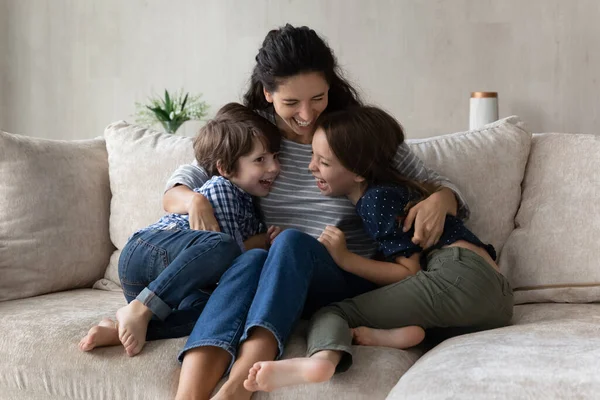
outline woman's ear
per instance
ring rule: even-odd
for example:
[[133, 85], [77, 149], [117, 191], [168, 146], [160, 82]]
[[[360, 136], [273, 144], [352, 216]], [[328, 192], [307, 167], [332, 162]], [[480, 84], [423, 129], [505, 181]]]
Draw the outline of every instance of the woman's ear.
[[272, 103], [273, 103], [273, 97], [271, 93], [266, 90], [267, 89], [263, 87], [263, 93], [267, 102]]

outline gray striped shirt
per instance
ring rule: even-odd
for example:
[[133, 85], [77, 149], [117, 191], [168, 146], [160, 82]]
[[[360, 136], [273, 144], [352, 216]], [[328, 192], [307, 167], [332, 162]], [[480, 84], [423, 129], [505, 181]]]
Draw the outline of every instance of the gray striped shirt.
[[[267, 225], [276, 225], [282, 228], [295, 228], [317, 238], [328, 224], [336, 226], [344, 232], [349, 250], [362, 256], [371, 257], [378, 247], [364, 232], [361, 220], [351, 202], [345, 197], [329, 197], [321, 195], [314, 178], [308, 169], [312, 154], [312, 146], [308, 144], [299, 144], [283, 138], [279, 155], [281, 171], [273, 186], [269, 195], [258, 200]], [[395, 160], [397, 170], [405, 177], [422, 182], [429, 181], [449, 188], [456, 194], [459, 205], [458, 216], [466, 219], [470, 211], [458, 189], [448, 179], [425, 167], [421, 160], [411, 151], [407, 144], [403, 143], [398, 149]], [[210, 178], [195, 160], [192, 164], [180, 166], [167, 182], [166, 190], [181, 184], [193, 189], [201, 186]]]

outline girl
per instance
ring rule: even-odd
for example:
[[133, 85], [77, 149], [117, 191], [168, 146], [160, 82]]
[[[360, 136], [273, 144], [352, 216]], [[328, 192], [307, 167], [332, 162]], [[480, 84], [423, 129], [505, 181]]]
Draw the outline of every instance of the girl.
[[336, 373], [350, 368], [352, 337], [360, 344], [394, 347], [402, 349], [416, 345], [424, 339], [424, 329], [454, 327], [467, 328], [471, 331], [495, 328], [507, 325], [512, 317], [513, 297], [508, 281], [501, 275], [495, 262], [495, 251], [491, 245], [485, 245], [454, 216], [446, 216], [442, 237], [436, 245], [426, 249], [412, 242], [412, 233], [402, 231], [402, 221], [411, 204], [430, 194], [431, 189], [401, 176], [389, 165], [395, 149], [404, 139], [402, 128], [390, 115], [376, 108], [365, 107], [329, 114], [319, 120], [312, 144], [313, 156], [309, 167], [322, 194], [329, 196], [345, 196], [354, 204], [368, 235], [377, 242], [386, 260], [378, 261], [364, 258], [347, 250], [343, 231], [329, 225], [319, 238], [341, 269], [384, 287], [321, 309], [312, 319], [308, 339], [308, 358], [256, 363], [250, 371], [245, 385], [248, 390], [270, 391], [283, 386], [327, 381]]
[[[265, 260], [243, 254], [233, 263], [254, 270], [263, 270], [258, 281], [250, 280], [243, 286], [227, 281], [229, 274], [224, 274], [178, 358], [183, 361], [178, 388], [178, 398], [208, 398], [224, 373], [230, 368], [229, 379], [221, 388], [216, 398], [250, 398], [251, 394], [242, 386], [249, 370], [257, 361], [274, 359], [280, 355], [295, 323], [302, 314], [309, 316], [316, 310], [330, 303], [352, 297], [376, 288], [371, 281], [342, 270], [317, 239], [327, 224], [344, 230], [349, 250], [366, 257], [373, 256], [377, 247], [364, 232], [353, 206], [347, 199], [321, 196], [307, 167], [311, 157], [311, 143], [318, 116], [362, 104], [356, 92], [341, 75], [332, 51], [313, 29], [287, 25], [268, 33], [258, 53], [249, 88], [244, 97], [245, 106], [268, 118], [279, 130], [282, 140], [280, 153], [281, 173], [269, 195], [261, 198], [259, 204], [268, 224], [286, 228], [273, 243]], [[405, 227], [415, 226], [414, 240], [426, 248], [435, 242], [441, 234], [446, 213], [467, 217], [468, 209], [454, 185], [429, 169], [403, 144], [393, 149], [395, 156], [388, 164], [412, 179], [436, 183], [442, 188], [417, 204], [410, 210], [405, 222]], [[166, 211], [188, 214], [192, 229], [218, 229], [211, 206], [202, 195], [190, 190], [203, 184], [209, 177], [197, 164], [181, 166], [169, 180], [163, 200]]]
[[210, 291], [240, 253], [251, 248], [265, 248], [279, 234], [280, 228], [272, 226], [267, 231], [257, 212], [253, 198], [267, 195], [279, 171], [278, 155], [280, 138], [275, 127], [263, 118], [240, 104], [230, 103], [221, 108], [214, 119], [201, 128], [194, 141], [195, 157], [213, 178], [194, 191], [207, 197], [214, 208], [222, 233], [190, 229], [188, 216], [174, 213], [165, 215], [157, 222], [134, 233], [124, 247], [119, 260], [119, 276], [128, 305], [116, 312], [117, 325], [109, 319], [104, 320], [81, 340], [79, 346], [82, 351], [89, 351], [96, 347], [122, 343], [128, 355], [133, 356], [140, 352], [147, 340], [188, 335], [210, 296]]

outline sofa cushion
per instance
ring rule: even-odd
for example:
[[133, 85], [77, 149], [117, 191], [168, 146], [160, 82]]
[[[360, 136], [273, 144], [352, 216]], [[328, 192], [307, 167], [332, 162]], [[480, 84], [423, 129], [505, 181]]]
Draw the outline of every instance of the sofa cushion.
[[483, 242], [493, 244], [499, 255], [507, 238], [514, 228], [514, 218], [519, 206], [521, 195], [521, 184], [530, 148], [531, 136], [517, 116], [512, 116], [498, 121], [476, 130], [445, 135], [426, 139], [409, 141], [410, 147], [424, 162], [427, 166], [444, 175], [459, 187], [471, 210], [471, 215], [466, 224]]
[[600, 271], [598, 257], [600, 230], [600, 136], [577, 134], [541, 134], [534, 137], [533, 143], [523, 185], [523, 197], [520, 209], [516, 217], [516, 228], [509, 238], [501, 258], [501, 268], [510, 281], [515, 291], [516, 303], [545, 302], [600, 302]]
[[[514, 225], [514, 219], [520, 199], [520, 186], [529, 150], [531, 136], [517, 117], [509, 117], [478, 130], [458, 133], [427, 139], [409, 141], [409, 145], [427, 165], [445, 175], [459, 186], [471, 208], [471, 217], [467, 224], [482, 240], [493, 244], [499, 253]], [[110, 228], [111, 238], [117, 248], [112, 257], [104, 280], [96, 288], [112, 287], [110, 281], [119, 284], [117, 265], [120, 252], [129, 237], [135, 230], [154, 222], [163, 214], [162, 197], [165, 182], [178, 165], [193, 161], [192, 138], [161, 133], [122, 122], [108, 125], [105, 131], [109, 161], [110, 180], [112, 193]]]
[[110, 183], [112, 194], [110, 209], [110, 237], [117, 250], [112, 254], [105, 276], [106, 280], [96, 285], [97, 288], [114, 287], [107, 280], [120, 285], [118, 274], [118, 258], [129, 236], [138, 229], [157, 221], [165, 212], [162, 205], [162, 196], [165, 184], [172, 173], [179, 165], [190, 163], [194, 158], [192, 138], [163, 133], [121, 121], [109, 125], [104, 132], [108, 154]]
[[27, 297], [79, 287], [90, 287], [102, 274], [113, 248], [108, 233], [108, 226], [110, 195], [107, 156], [104, 139], [76, 141], [56, 141], [29, 137], [0, 132], [0, 301]]
[[565, 399], [594, 399], [600, 392], [600, 380], [597, 373], [600, 366], [600, 304], [529, 304], [515, 307], [513, 326], [456, 337], [446, 341], [423, 356], [401, 379], [388, 396], [388, 400], [413, 399]]
[[[187, 338], [148, 342], [141, 353], [133, 358], [127, 357], [121, 346], [100, 348], [88, 353], [79, 352], [77, 344], [90, 328], [104, 317], [112, 317], [118, 308], [126, 304], [122, 293], [83, 289], [0, 303], [0, 398], [9, 393], [9, 398], [46, 399], [169, 399], [174, 397], [180, 370], [176, 357]], [[308, 385], [255, 395], [253, 399], [384, 399], [400, 377], [421, 355], [420, 350], [405, 351], [381, 348], [356, 347], [354, 367], [348, 372], [335, 377], [331, 382], [315, 385]], [[306, 350], [305, 325], [301, 325], [293, 335], [286, 349], [285, 358], [303, 356]]]

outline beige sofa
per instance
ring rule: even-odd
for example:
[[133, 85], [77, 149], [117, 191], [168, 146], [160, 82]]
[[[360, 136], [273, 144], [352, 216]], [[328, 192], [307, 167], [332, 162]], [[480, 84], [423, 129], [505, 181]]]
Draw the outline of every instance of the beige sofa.
[[[600, 268], [597, 262], [600, 238], [600, 136], [569, 134], [530, 134], [520, 120], [513, 116], [477, 130], [410, 142], [413, 149], [426, 163], [451, 178], [463, 191], [473, 211], [468, 226], [498, 249], [501, 268], [514, 286], [516, 304], [513, 326], [452, 338], [426, 352], [421, 348], [405, 351], [383, 348], [356, 347], [355, 365], [350, 371], [335, 377], [331, 382], [257, 394], [256, 399], [505, 399], [598, 398], [600, 394], [600, 305], [590, 303], [600, 301]], [[81, 141], [50, 141], [0, 132], [0, 399], [168, 399], [174, 396], [180, 369], [175, 357], [186, 338], [150, 342], [139, 356], [128, 358], [120, 347], [104, 348], [87, 354], [77, 351], [78, 340], [105, 315], [111, 317], [124, 302], [115, 268], [119, 252], [130, 233], [162, 215], [161, 198], [164, 183], [175, 167], [193, 160], [190, 138], [167, 135], [119, 122], [108, 126], [103, 138]], [[286, 357], [302, 355], [305, 349], [304, 325], [300, 325], [287, 346]]]

